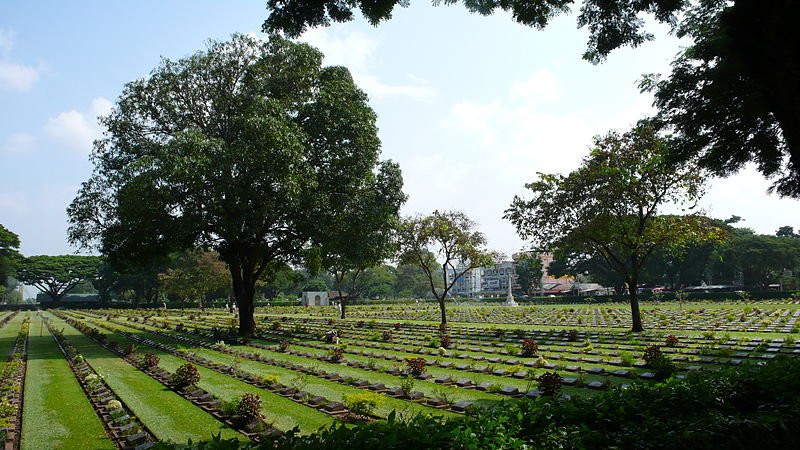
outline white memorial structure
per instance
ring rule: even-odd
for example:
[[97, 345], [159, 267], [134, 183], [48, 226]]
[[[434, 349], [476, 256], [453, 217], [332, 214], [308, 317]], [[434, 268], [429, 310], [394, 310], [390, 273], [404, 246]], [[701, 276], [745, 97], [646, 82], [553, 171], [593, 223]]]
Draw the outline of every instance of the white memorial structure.
[[330, 304], [329, 296], [327, 291], [312, 291], [308, 292], [302, 292], [302, 296], [300, 300], [301, 305], [306, 306], [329, 306]]

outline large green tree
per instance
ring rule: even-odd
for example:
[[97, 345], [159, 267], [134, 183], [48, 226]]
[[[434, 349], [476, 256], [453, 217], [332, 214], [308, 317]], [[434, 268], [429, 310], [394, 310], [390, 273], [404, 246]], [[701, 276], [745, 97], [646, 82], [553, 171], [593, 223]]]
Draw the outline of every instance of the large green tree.
[[[394, 271], [396, 275], [396, 280], [393, 287], [394, 296], [401, 298], [421, 298], [430, 295], [431, 291], [429, 281], [422, 268], [416, 264], [398, 264]], [[435, 289], [443, 288], [440, 275], [433, 278], [436, 282], [434, 286]]]
[[0, 224], [0, 286], [5, 286], [8, 277], [13, 276], [17, 265], [21, 257], [19, 251], [20, 241], [18, 236]]
[[321, 265], [333, 275], [340, 300], [340, 314], [342, 320], [346, 317], [347, 297], [343, 295], [343, 286], [346, 279], [350, 282], [350, 295], [354, 294], [359, 276], [367, 268], [376, 266], [394, 255], [394, 236], [399, 223], [399, 210], [406, 198], [402, 191], [402, 176], [398, 165], [391, 162], [384, 162], [375, 177], [365, 176], [361, 185], [353, 186], [355, 191], [338, 195], [335, 199], [338, 204], [333, 206], [338, 213], [330, 217], [330, 222], [318, 225], [327, 229], [327, 237], [321, 243]]
[[267, 41], [236, 34], [230, 41], [210, 43], [208, 49], [178, 60], [165, 60], [147, 77], [127, 84], [110, 115], [101, 120], [108, 133], [96, 143], [93, 155], [95, 170], [69, 208], [71, 242], [87, 245], [98, 243], [104, 254], [124, 253], [130, 258], [144, 258], [192, 247], [218, 251], [231, 273], [233, 291], [240, 310], [239, 334], [247, 337], [255, 332], [254, 297], [257, 280], [281, 263], [300, 261], [305, 248], [325, 242], [328, 229], [317, 224], [331, 222], [339, 192], [351, 193], [378, 169], [380, 140], [377, 135], [376, 115], [367, 102], [367, 96], [354, 83], [347, 68], [322, 66], [323, 54], [311, 47], [272, 35]]
[[692, 165], [677, 166], [664, 164], [669, 150], [669, 140], [660, 137], [649, 123], [641, 123], [635, 129], [623, 134], [613, 132], [595, 139], [595, 147], [577, 170], [565, 175], [539, 173], [539, 180], [525, 185], [532, 195], [529, 200], [516, 195], [505, 215], [515, 226], [520, 236], [531, 241], [535, 249], [577, 248], [590, 255], [599, 256], [625, 279], [629, 294], [632, 316], [632, 331], [643, 331], [637, 293], [642, 268], [656, 249], [667, 247], [678, 249], [690, 243], [704, 240], [714, 236], [716, 229], [705, 218], [696, 215], [676, 216], [659, 215], [659, 209], [670, 203], [692, 207], [703, 192], [704, 176]]
[[[469, 11], [487, 16], [498, 10], [509, 12], [517, 23], [542, 29], [556, 16], [570, 12], [574, 4], [581, 3], [578, 19], [578, 27], [587, 27], [590, 33], [588, 47], [584, 57], [592, 61], [601, 61], [613, 50], [621, 46], [628, 45], [635, 47], [653, 38], [645, 29], [641, 15], [648, 14], [658, 22], [676, 24], [676, 14], [690, 3], [685, 0], [584, 0], [580, 2], [573, 0], [541, 0], [485, 1], [463, 0], [463, 4]], [[354, 19], [356, 9], [360, 11], [373, 26], [391, 18], [395, 6], [409, 6], [410, 0], [322, 0], [313, 2], [297, 0], [267, 0], [267, 7], [270, 13], [263, 25], [263, 30], [271, 32], [280, 31], [295, 38], [311, 27], [326, 26], [333, 22], [346, 22]], [[456, 4], [458, 0], [438, 0], [434, 4]]]
[[[438, 210], [429, 215], [412, 217], [404, 219], [399, 231], [399, 260], [406, 264], [414, 264], [421, 268], [427, 279], [431, 292], [439, 304], [441, 316], [441, 324], [446, 325], [447, 321], [445, 301], [451, 289], [458, 279], [473, 268], [493, 265], [500, 255], [485, 248], [486, 240], [483, 234], [477, 230], [477, 224], [461, 211], [449, 211], [439, 212]], [[441, 285], [435, 279], [440, 277]]]
[[708, 273], [713, 277], [714, 284], [737, 284], [741, 282], [746, 288], [767, 289], [770, 284], [779, 284], [784, 277], [784, 273], [792, 273], [794, 278], [800, 269], [800, 240], [792, 237], [785, 237], [755, 234], [752, 230], [745, 228], [736, 228], [731, 239], [716, 248], [716, 258], [711, 259]]
[[[513, 20], [521, 24], [542, 29], [556, 16], [569, 12], [579, 5], [578, 26], [588, 28], [589, 38], [584, 58], [594, 63], [600, 62], [614, 49], [627, 45], [636, 47], [654, 36], [646, 30], [647, 18], [670, 25], [675, 34], [693, 41], [674, 62], [672, 75], [660, 82], [649, 76], [642, 88], [654, 90], [662, 124], [673, 129], [681, 139], [673, 147], [673, 156], [686, 162], [698, 155], [703, 166], [721, 175], [731, 174], [748, 162], [755, 162], [764, 176], [777, 178], [773, 186], [782, 195], [800, 197], [800, 28], [796, 23], [800, 13], [800, 3], [796, 0], [547, 0], [482, 1], [462, 0], [463, 5], [471, 12], [487, 15], [499, 10], [510, 12]], [[324, 0], [312, 2], [293, 0], [267, 0], [267, 7], [270, 13], [263, 26], [263, 30], [282, 31], [291, 36], [298, 36], [308, 27], [352, 20], [357, 9], [374, 25], [391, 18], [395, 6], [408, 6], [408, 0]], [[433, 4], [456, 4], [458, 0], [443, 0]]]
[[177, 296], [181, 299], [181, 306], [187, 300], [203, 303], [207, 294], [226, 288], [230, 288], [231, 284], [229, 271], [225, 264], [221, 262], [218, 253], [193, 249], [181, 253], [174, 258], [170, 267], [158, 275], [158, 279], [164, 292]]
[[676, 31], [678, 36], [691, 38], [693, 42], [673, 62], [671, 75], [662, 79], [648, 75], [642, 84], [642, 89], [654, 91], [659, 123], [675, 132], [674, 156], [681, 160], [698, 159], [701, 165], [723, 176], [736, 171], [752, 160], [765, 176], [774, 179], [773, 189], [783, 196], [800, 197], [800, 27], [796, 26], [800, 13], [800, 2], [793, 0], [700, 0], [687, 14]]
[[534, 289], [541, 288], [541, 282], [543, 275], [543, 266], [538, 254], [524, 254], [520, 257], [515, 266], [515, 270], [518, 282], [525, 294], [531, 294]]
[[26, 257], [20, 262], [18, 270], [18, 278], [22, 283], [34, 286], [54, 301], [59, 302], [67, 292], [80, 283], [84, 281], [90, 280], [98, 275], [102, 262], [101, 258], [96, 256], [66, 255], [55, 256], [45, 255]]

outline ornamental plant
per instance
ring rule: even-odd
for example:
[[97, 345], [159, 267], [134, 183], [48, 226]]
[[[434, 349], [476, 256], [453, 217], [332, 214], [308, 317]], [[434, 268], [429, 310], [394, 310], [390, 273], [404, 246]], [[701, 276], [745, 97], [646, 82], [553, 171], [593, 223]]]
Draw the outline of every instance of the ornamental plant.
[[647, 367], [653, 370], [657, 380], [665, 380], [674, 374], [677, 370], [673, 362], [663, 354], [658, 346], [651, 346], [646, 349], [643, 358], [647, 364]]
[[261, 411], [261, 404], [262, 402], [261, 397], [255, 394], [247, 393], [242, 396], [238, 401], [236, 411], [239, 419], [244, 426], [248, 426], [259, 423], [263, 418]]
[[413, 391], [414, 386], [415, 388], [416, 381], [414, 377], [410, 375], [401, 378], [400, 382], [400, 386], [405, 393], [408, 394]]
[[659, 346], [654, 345], [646, 348], [643, 356], [643, 360], [647, 363], [648, 367], [650, 366], [652, 362], [658, 359], [663, 357], [663, 353], [661, 351]]
[[452, 341], [451, 337], [447, 334], [443, 334], [440, 339], [440, 347], [447, 349], [452, 345]]
[[538, 352], [539, 348], [537, 343], [532, 339], [524, 339], [522, 342], [522, 356], [531, 357], [535, 356]]
[[426, 362], [424, 358], [418, 357], [406, 359], [407, 366], [408, 372], [411, 376], [417, 377], [423, 374], [427, 371], [426, 366]]
[[546, 372], [538, 377], [537, 380], [539, 383], [539, 389], [543, 396], [556, 396], [560, 392], [562, 384], [562, 377], [556, 372]]
[[393, 334], [391, 330], [385, 330], [384, 332], [383, 330], [382, 338], [384, 342], [392, 342], [393, 336]]
[[567, 337], [570, 342], [577, 342], [579, 339], [579, 332], [574, 329], [570, 329], [568, 333]]
[[379, 394], [371, 392], [363, 392], [365, 393], [350, 394], [344, 395], [344, 403], [346, 408], [352, 413], [360, 417], [367, 417], [371, 415], [375, 409], [385, 401], [385, 397]]
[[284, 340], [279, 342], [279, 351], [281, 352], [285, 352], [289, 349], [290, 345], [290, 342]]
[[188, 363], [181, 366], [171, 375], [170, 380], [178, 389], [196, 385], [200, 380], [200, 375], [196, 367], [190, 363]]
[[344, 351], [345, 350], [340, 347], [338, 347], [333, 349], [329, 352], [328, 359], [329, 361], [334, 362], [339, 362], [343, 359]]
[[675, 347], [679, 344], [679, 339], [674, 335], [671, 334], [666, 337], [665, 342], [665, 346], [668, 347]]

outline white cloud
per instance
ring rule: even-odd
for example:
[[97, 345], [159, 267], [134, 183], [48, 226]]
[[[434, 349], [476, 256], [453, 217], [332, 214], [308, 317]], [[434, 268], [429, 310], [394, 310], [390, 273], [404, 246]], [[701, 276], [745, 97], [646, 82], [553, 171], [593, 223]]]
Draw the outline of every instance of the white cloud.
[[299, 39], [321, 50], [325, 56], [324, 62], [328, 65], [339, 65], [347, 67], [351, 72], [358, 86], [374, 97], [404, 97], [420, 100], [435, 96], [435, 91], [426, 81], [412, 75], [408, 77], [412, 84], [392, 84], [381, 81], [371, 70], [371, 61], [375, 52], [379, 45], [378, 41], [362, 33], [355, 31], [334, 31], [324, 28], [316, 28], [308, 30]]
[[15, 39], [15, 33], [10, 30], [0, 30], [0, 89], [15, 91], [25, 91], [30, 89], [40, 77], [40, 68], [36, 68], [13, 61], [11, 57]]
[[0, 86], [6, 90], [21, 91], [29, 90], [39, 78], [39, 71], [29, 66], [18, 64], [8, 60], [0, 60]]
[[557, 100], [561, 97], [560, 87], [558, 79], [555, 74], [547, 70], [540, 70], [535, 72], [526, 80], [512, 82], [509, 94], [512, 98], [516, 98], [536, 102], [549, 102]]
[[9, 54], [13, 48], [13, 44], [15, 36], [15, 34], [12, 30], [8, 30], [0, 29], [0, 53], [4, 56]]
[[44, 133], [51, 138], [64, 144], [74, 150], [89, 153], [93, 145], [93, 141], [101, 137], [103, 130], [97, 121], [97, 117], [109, 114], [114, 104], [107, 99], [99, 97], [93, 99], [87, 113], [83, 113], [73, 109], [59, 114], [55, 117], [49, 119], [44, 128]]
[[27, 153], [33, 151], [36, 145], [36, 139], [33, 135], [25, 133], [14, 133], [7, 138], [2, 148], [4, 152], [15, 153]]

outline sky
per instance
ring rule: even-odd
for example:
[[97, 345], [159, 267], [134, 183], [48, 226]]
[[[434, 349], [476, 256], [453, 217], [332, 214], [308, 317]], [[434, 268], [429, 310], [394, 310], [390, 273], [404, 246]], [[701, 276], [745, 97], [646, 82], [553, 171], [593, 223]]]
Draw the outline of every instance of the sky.
[[[399, 162], [409, 198], [402, 211], [403, 215], [424, 214], [438, 210], [461, 210], [477, 222], [492, 249], [510, 254], [526, 246], [502, 215], [515, 195], [524, 194], [524, 184], [534, 180], [537, 172], [565, 173], [576, 168], [591, 146], [592, 137], [613, 130], [624, 131], [652, 111], [650, 96], [640, 93], [635, 85], [644, 73], [668, 73], [669, 63], [682, 44], [662, 27], [653, 26], [657, 39], [636, 49], [617, 49], [604, 64], [593, 65], [580, 59], [589, 33], [576, 28], [575, 16], [559, 16], [543, 32], [516, 24], [505, 13], [487, 17], [470, 14], [460, 5], [432, 7], [429, 1], [415, 0], [410, 7], [397, 9], [392, 20], [374, 28], [363, 20], [308, 31], [300, 38], [325, 52], [325, 64], [346, 65], [378, 114], [383, 157]], [[49, 0], [33, 2], [0, 2], [0, 223], [21, 237], [21, 252], [26, 255], [75, 253], [66, 240], [67, 218], [65, 210], [93, 169], [89, 157], [93, 142], [104, 131], [95, 118], [108, 113], [127, 82], [146, 76], [163, 58], [178, 59], [205, 48], [209, 39], [224, 40], [236, 32], [260, 35], [261, 24], [268, 14], [264, 1], [155, 1], [119, 2], [97, 1], [66, 2]], [[783, 224], [800, 228], [799, 201], [766, 194], [769, 183], [750, 167], [734, 177], [713, 180], [700, 206], [710, 216], [724, 219], [736, 214], [754, 231], [771, 235]]]

